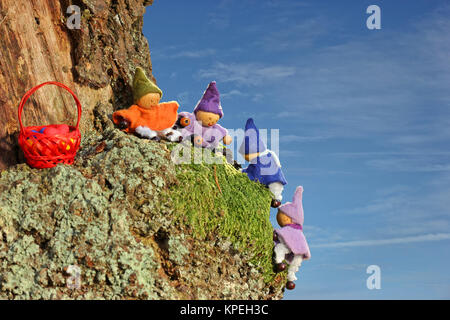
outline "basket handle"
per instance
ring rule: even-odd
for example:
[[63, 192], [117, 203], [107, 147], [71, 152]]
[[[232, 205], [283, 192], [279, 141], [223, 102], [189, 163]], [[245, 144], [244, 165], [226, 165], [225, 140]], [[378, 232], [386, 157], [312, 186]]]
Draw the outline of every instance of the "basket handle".
[[23, 108], [25, 104], [31, 95], [37, 91], [40, 88], [44, 86], [49, 84], [58, 86], [59, 87], [63, 88], [69, 92], [73, 97], [77, 105], [78, 113], [78, 118], [76, 126], [76, 128], [78, 131], [81, 118], [82, 108], [81, 103], [73, 91], [63, 84], [53, 81], [49, 81], [51, 82], [46, 82], [39, 85], [31, 89], [23, 96], [19, 105], [18, 111], [18, 115], [20, 127], [20, 131], [22, 132], [23, 130], [22, 115]]

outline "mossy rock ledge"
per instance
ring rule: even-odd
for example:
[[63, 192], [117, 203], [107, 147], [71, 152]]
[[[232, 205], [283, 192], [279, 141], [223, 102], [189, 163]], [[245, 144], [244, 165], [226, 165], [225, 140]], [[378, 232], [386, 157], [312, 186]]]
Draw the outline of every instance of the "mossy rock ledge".
[[50, 169], [36, 170], [22, 163], [0, 173], [0, 299], [282, 299], [285, 275], [272, 273], [272, 228], [269, 219], [271, 197], [268, 190], [260, 184], [252, 182], [230, 165], [196, 164], [175, 164], [171, 159], [171, 150], [176, 146], [172, 143], [148, 141], [126, 134], [110, 127], [100, 135], [83, 136], [82, 146], [73, 166], [61, 165]]

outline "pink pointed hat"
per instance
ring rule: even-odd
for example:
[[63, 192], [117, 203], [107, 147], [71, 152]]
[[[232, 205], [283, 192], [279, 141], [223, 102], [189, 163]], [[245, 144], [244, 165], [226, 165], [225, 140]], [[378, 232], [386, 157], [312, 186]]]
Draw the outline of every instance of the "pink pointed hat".
[[302, 186], [298, 186], [294, 194], [293, 200], [292, 202], [288, 202], [280, 206], [278, 209], [285, 214], [290, 217], [295, 224], [303, 225], [304, 221], [304, 215], [302, 203], [302, 198], [303, 188]]

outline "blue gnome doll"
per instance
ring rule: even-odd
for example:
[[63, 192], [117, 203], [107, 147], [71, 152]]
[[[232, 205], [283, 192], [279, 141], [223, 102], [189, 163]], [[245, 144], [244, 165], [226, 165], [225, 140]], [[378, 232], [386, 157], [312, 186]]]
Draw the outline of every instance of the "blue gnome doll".
[[245, 128], [245, 137], [239, 149], [239, 153], [243, 155], [245, 159], [250, 163], [247, 168], [241, 170], [246, 174], [250, 180], [259, 182], [269, 188], [273, 196], [271, 206], [275, 208], [279, 207], [281, 204], [284, 186], [287, 182], [281, 169], [281, 165], [277, 155], [272, 151], [267, 149], [263, 141], [261, 140], [259, 131], [255, 125], [253, 119], [251, 118], [247, 120]]

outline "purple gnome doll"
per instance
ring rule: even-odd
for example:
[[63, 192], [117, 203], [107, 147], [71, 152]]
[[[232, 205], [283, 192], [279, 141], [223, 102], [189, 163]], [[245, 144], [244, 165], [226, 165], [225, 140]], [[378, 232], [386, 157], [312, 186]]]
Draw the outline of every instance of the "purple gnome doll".
[[244, 140], [241, 145], [239, 151], [250, 164], [242, 172], [247, 174], [248, 178], [253, 181], [257, 181], [268, 187], [273, 196], [271, 206], [275, 208], [281, 205], [283, 189], [287, 182], [281, 169], [281, 165], [275, 152], [267, 149], [263, 141], [261, 140], [259, 131], [255, 125], [253, 119], [251, 118], [247, 120], [245, 128], [245, 135]]
[[216, 86], [216, 82], [212, 81], [209, 85], [192, 113], [186, 112], [181, 112], [178, 117], [177, 126], [181, 128], [180, 132], [184, 140], [191, 139], [195, 146], [213, 149], [215, 152], [222, 140], [225, 145], [232, 143], [232, 139], [228, 134], [228, 130], [216, 123], [224, 116], [220, 100], [220, 94]]
[[295, 285], [293, 281], [297, 280], [295, 275], [301, 265], [302, 261], [310, 259], [311, 255], [306, 239], [303, 232], [304, 215], [302, 203], [303, 186], [297, 187], [293, 198], [293, 202], [287, 202], [278, 208], [277, 221], [282, 228], [274, 230], [274, 237], [275, 245], [274, 249], [275, 257], [274, 256], [276, 267], [278, 272], [285, 270], [286, 266], [283, 262], [285, 259], [289, 264], [286, 287], [289, 290], [295, 289]]

